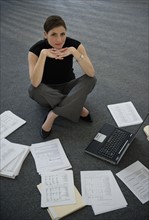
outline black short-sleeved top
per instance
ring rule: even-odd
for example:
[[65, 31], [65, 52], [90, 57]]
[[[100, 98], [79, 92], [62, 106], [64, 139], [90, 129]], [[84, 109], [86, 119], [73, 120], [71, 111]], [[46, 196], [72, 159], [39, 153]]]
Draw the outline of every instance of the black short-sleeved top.
[[[57, 60], [52, 58], [46, 58], [46, 59], [43, 76], [41, 82], [47, 84], [61, 84], [69, 81], [75, 78], [75, 75], [73, 71], [73, 57], [74, 56], [70, 55], [61, 60]], [[49, 42], [45, 39], [43, 40], [41, 40], [34, 44], [29, 50], [31, 52], [38, 56], [39, 56], [42, 49], [48, 49], [53, 47], [48, 43]], [[63, 48], [72, 46], [76, 48], [76, 50], [81, 43], [78, 41], [74, 39], [67, 37], [64, 45]]]

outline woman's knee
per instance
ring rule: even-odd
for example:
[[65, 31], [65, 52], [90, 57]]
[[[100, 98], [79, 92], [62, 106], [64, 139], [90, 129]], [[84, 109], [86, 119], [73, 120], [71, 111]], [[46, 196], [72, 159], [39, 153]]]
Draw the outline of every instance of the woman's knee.
[[41, 83], [40, 86], [36, 87], [35, 87], [31, 85], [29, 86], [28, 91], [30, 98], [37, 102], [39, 104], [43, 106], [48, 107], [50, 106], [51, 107], [45, 98], [44, 97], [43, 90], [42, 86], [43, 87]]
[[93, 77], [86, 76], [86, 86], [88, 83], [88, 86], [92, 87], [93, 89], [97, 81], [97, 78], [95, 76]]
[[97, 81], [97, 79], [95, 75], [94, 77], [90, 77], [91, 80], [93, 85], [95, 85]]
[[42, 86], [44, 85], [41, 84], [37, 87], [33, 87], [35, 86], [30, 85], [28, 89], [29, 96], [32, 98], [41, 94], [42, 92]]
[[29, 96], [32, 98], [33, 98], [34, 88], [31, 84], [28, 89]]

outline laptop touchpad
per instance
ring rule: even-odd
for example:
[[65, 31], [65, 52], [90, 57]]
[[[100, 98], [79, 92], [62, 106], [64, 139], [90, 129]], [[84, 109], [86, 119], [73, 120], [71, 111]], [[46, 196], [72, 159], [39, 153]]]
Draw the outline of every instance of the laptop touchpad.
[[97, 134], [94, 139], [95, 140], [101, 143], [104, 141], [107, 136], [101, 133], [97, 133]]

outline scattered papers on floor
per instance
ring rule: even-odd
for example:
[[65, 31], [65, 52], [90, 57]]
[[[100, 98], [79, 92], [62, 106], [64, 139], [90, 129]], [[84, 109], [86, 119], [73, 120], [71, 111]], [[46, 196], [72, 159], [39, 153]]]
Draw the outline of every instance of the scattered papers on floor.
[[62, 170], [64, 171], [45, 172], [42, 173], [41, 176], [42, 189], [41, 198], [41, 207], [55, 206], [72, 204], [76, 203], [74, 187], [74, 183], [73, 172], [72, 170]]
[[[80, 171], [81, 181], [81, 188], [82, 196], [74, 185], [73, 171], [68, 169], [72, 168], [59, 139], [57, 138], [49, 141], [33, 144], [30, 147], [25, 145], [10, 142], [4, 137], [6, 137], [21, 126], [27, 122], [10, 111], [5, 111], [0, 115], [1, 123], [0, 140], [1, 138], [0, 155], [0, 176], [2, 176], [14, 179], [19, 173], [25, 159], [30, 151], [34, 159], [37, 171], [41, 176], [41, 183], [37, 186], [41, 194], [41, 207], [46, 208], [52, 220], [58, 220], [88, 205], [91, 205], [94, 213], [96, 215], [115, 210], [127, 207], [127, 203], [118, 185], [114, 176], [110, 170], [102, 171]], [[143, 204], [149, 201], [149, 178], [148, 180], [149, 171], [143, 164], [137, 161], [116, 174]], [[117, 104], [109, 105], [107, 106], [116, 122], [119, 127], [139, 124], [143, 122], [143, 121], [131, 101]]]
[[33, 144], [31, 145], [30, 149], [33, 157], [35, 161], [36, 168], [38, 173], [40, 174], [44, 171], [66, 170], [67, 169], [72, 168], [72, 167], [66, 155], [59, 139], [57, 138], [49, 141]]
[[[52, 206], [54, 207], [49, 206], [47, 209], [48, 212], [52, 220], [58, 220], [64, 217], [73, 213], [74, 212], [79, 210], [80, 209], [81, 209], [86, 206], [86, 205], [81, 195], [75, 186], [74, 187], [76, 202], [77, 203], [72, 204], [57, 206]], [[42, 184], [40, 183], [37, 187], [40, 192], [41, 194], [42, 192]]]
[[23, 163], [28, 154], [30, 150], [29, 151], [29, 146], [13, 143], [5, 139], [2, 139], [1, 141], [0, 150], [1, 154], [0, 155], [0, 175], [6, 177], [14, 179], [19, 173]]
[[81, 171], [81, 186], [82, 196], [84, 200], [87, 205], [91, 205], [93, 209], [95, 215], [126, 207], [127, 203], [115, 179], [111, 171], [110, 170], [108, 171]]
[[142, 203], [143, 204], [149, 201], [149, 169], [146, 168], [141, 162], [137, 161], [136, 162], [132, 164], [126, 168], [116, 174], [125, 184], [134, 194]]
[[0, 139], [2, 139], [6, 137], [20, 127], [27, 122], [10, 111], [9, 110], [4, 112], [0, 115], [1, 126], [0, 135]]
[[108, 105], [107, 106], [114, 119], [118, 126], [118, 127], [122, 127], [134, 125], [141, 124], [143, 121], [139, 114], [138, 113], [136, 109], [131, 101], [127, 102], [125, 102], [116, 104], [112, 104]]

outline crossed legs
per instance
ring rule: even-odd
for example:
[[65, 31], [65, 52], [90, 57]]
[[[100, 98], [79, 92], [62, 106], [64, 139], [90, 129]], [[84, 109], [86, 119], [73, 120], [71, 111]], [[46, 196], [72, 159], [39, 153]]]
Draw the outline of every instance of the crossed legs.
[[[52, 110], [48, 113], [47, 117], [42, 126], [42, 129], [47, 132], [50, 132], [52, 128], [53, 124], [55, 120], [58, 116], [59, 115], [55, 114]], [[89, 111], [84, 107], [83, 106], [80, 116], [84, 117], [88, 117], [87, 116], [89, 113]]]
[[50, 132], [52, 128], [54, 122], [57, 117], [60, 116], [64, 117], [74, 122], [77, 122], [81, 115], [81, 118], [84, 118], [89, 115], [89, 111], [84, 107], [83, 107], [86, 100], [87, 96], [92, 90], [94, 87], [96, 83], [96, 78], [94, 77], [90, 77], [86, 75], [84, 75], [67, 83], [58, 85], [54, 85], [54, 89], [52, 85], [50, 85], [40, 84], [37, 88], [30, 86], [29, 90], [29, 94], [31, 98], [40, 104], [45, 106], [49, 106], [51, 110], [48, 114], [42, 126], [42, 132]]

